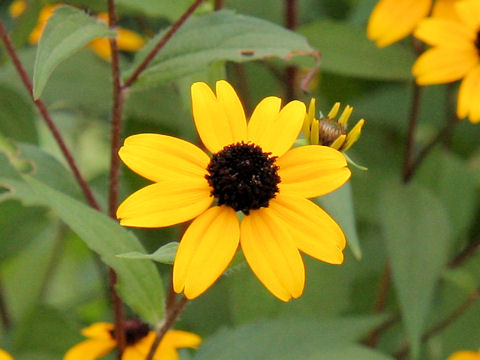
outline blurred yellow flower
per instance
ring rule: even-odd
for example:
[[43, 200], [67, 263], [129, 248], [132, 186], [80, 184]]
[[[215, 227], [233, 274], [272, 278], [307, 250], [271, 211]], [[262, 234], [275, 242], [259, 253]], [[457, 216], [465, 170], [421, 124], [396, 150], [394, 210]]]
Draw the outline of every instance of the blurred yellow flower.
[[449, 356], [447, 360], [480, 360], [480, 352], [466, 351], [458, 351], [460, 352], [455, 352], [455, 353]]
[[469, 117], [470, 121], [476, 123], [480, 122], [480, 65], [479, 61], [480, 43], [480, 0], [466, 0], [457, 2], [455, 9], [459, 20], [432, 18], [423, 20], [419, 25], [414, 34], [419, 39], [432, 46], [432, 48], [424, 52], [417, 60], [412, 70], [418, 84], [423, 85], [446, 83], [463, 79], [459, 91], [457, 109], [457, 117], [462, 118]]
[[10, 355], [5, 351], [1, 349], [0, 350], [0, 360], [14, 360], [12, 356]]
[[[243, 107], [235, 91], [227, 81], [217, 81], [215, 94], [205, 82], [194, 83], [191, 88], [193, 115], [197, 130], [204, 145], [213, 154], [210, 158], [204, 151], [192, 144], [177, 138], [156, 134], [141, 134], [128, 137], [118, 155], [129, 168], [155, 183], [139, 190], [128, 197], [118, 208], [117, 215], [122, 225], [141, 227], [165, 227], [194, 219], [180, 241], [173, 268], [173, 286], [177, 293], [183, 292], [188, 299], [198, 297], [215, 282], [228, 266], [240, 245], [247, 262], [257, 277], [270, 292], [283, 301], [300, 297], [304, 289], [305, 271], [301, 251], [324, 262], [338, 264], [343, 263], [343, 252], [346, 242], [341, 228], [327, 213], [308, 199], [326, 194], [340, 187], [349, 179], [351, 174], [343, 154], [330, 147], [311, 145], [291, 149], [301, 130], [305, 115], [305, 105], [299, 101], [291, 101], [281, 109], [281, 98], [268, 96], [258, 104], [247, 124]], [[236, 215], [242, 211], [241, 220]]]
[[[114, 327], [113, 324], [102, 322], [93, 324], [82, 330], [82, 334], [88, 339], [72, 347], [64, 356], [63, 360], [91, 360], [98, 359], [106, 355], [116, 348], [117, 344], [113, 336]], [[148, 326], [138, 320], [127, 320], [125, 330], [126, 341], [127, 343], [122, 356], [122, 360], [132, 360], [145, 359], [156, 337], [156, 333], [149, 330]], [[153, 358], [155, 360], [175, 360], [179, 359], [177, 349], [185, 347], [196, 348], [201, 343], [201, 339], [198, 335], [188, 332], [177, 330], [170, 330], [165, 334], [156, 351]]]
[[307, 139], [310, 144], [328, 146], [340, 151], [346, 151], [359, 139], [365, 120], [363, 119], [359, 120], [351, 130], [347, 132], [348, 121], [353, 111], [353, 107], [347, 105], [338, 119], [335, 119], [338, 114], [341, 104], [337, 101], [325, 118], [322, 114], [319, 120], [315, 118], [316, 109], [315, 108], [315, 100], [313, 97], [310, 102], [308, 111], [304, 121], [303, 131]]
[[[132, 52], [141, 49], [145, 42], [140, 35], [130, 30], [119, 27], [117, 30], [117, 45], [119, 50]], [[40, 12], [36, 27], [34, 28], [29, 37], [29, 41], [32, 45], [38, 43], [49, 18], [53, 15], [53, 11], [61, 5], [59, 3], [54, 5], [48, 5], [42, 8]], [[111, 56], [110, 44], [107, 38], [99, 38], [92, 41], [89, 45], [95, 53], [104, 59], [109, 60]], [[12, 17], [17, 17], [25, 10], [26, 6], [25, 0], [15, 0], [10, 7], [10, 13]], [[108, 13], [100, 13], [95, 17], [100, 21], [108, 22]]]
[[[371, 40], [375, 41], [378, 47], [384, 47], [404, 38], [412, 33], [419, 22], [428, 15], [432, 6], [433, 0], [380, 0], [373, 10], [370, 16], [367, 28], [367, 35]], [[436, 0], [432, 12], [434, 16], [445, 17], [455, 16], [451, 11], [454, 4], [457, 0]]]

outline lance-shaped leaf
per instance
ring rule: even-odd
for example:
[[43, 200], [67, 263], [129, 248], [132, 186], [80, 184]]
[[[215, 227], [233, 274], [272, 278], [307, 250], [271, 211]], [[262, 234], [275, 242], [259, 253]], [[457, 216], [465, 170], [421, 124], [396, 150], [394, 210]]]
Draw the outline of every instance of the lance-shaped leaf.
[[[313, 50], [307, 42], [304, 37], [270, 22], [249, 16], [240, 15], [233, 12], [224, 10], [189, 19], [172, 37], [138, 79], [137, 85], [153, 85], [161, 82], [168, 81], [204, 70], [208, 65], [216, 61], [225, 60], [240, 62], [255, 60], [270, 57], [288, 58], [296, 54], [312, 52]], [[138, 67], [168, 30], [164, 30], [153, 38], [137, 55], [131, 68], [124, 74], [124, 78], [128, 78], [133, 72]]]
[[105, 23], [98, 21], [81, 10], [68, 6], [61, 6], [55, 10], [53, 14], [48, 21], [43, 32], [38, 46], [34, 68], [33, 83], [33, 94], [36, 99], [40, 97], [51, 74], [60, 63], [82, 48], [95, 38], [115, 36], [116, 32], [110, 29]]

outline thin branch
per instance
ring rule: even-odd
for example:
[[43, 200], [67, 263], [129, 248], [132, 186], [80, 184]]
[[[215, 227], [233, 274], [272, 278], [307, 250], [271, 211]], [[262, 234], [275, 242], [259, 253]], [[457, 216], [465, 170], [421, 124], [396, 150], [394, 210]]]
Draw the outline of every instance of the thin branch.
[[[117, 41], [115, 37], [110, 37], [109, 41], [111, 53], [111, 61], [113, 88], [113, 96], [111, 120], [111, 158], [109, 180], [109, 204], [108, 211], [110, 216], [115, 219], [115, 213], [117, 205], [120, 161], [118, 151], [120, 147], [124, 96], [121, 82]], [[113, 269], [109, 267], [109, 273], [110, 291], [112, 300], [114, 316], [114, 335], [117, 342], [118, 352], [118, 358], [121, 359], [124, 350], [126, 346], [125, 321], [122, 301], [115, 288], [117, 281], [117, 275]], [[115, 0], [108, 0], [109, 26], [111, 29], [115, 29], [117, 22], [117, 15], [115, 9]]]
[[[445, 319], [441, 321], [424, 332], [421, 338], [421, 341], [424, 342], [441, 331], [447, 327], [459, 318], [480, 296], [480, 286], [473, 293], [469, 295], [467, 299], [460, 305], [449, 315]], [[410, 349], [409, 345], [406, 344], [394, 355], [397, 360], [401, 360], [406, 358]]]
[[201, 4], [204, 0], [196, 0], [176, 22], [172, 26], [165, 34], [160, 40], [155, 47], [146, 57], [133, 73], [126, 81], [123, 88], [127, 88], [131, 86], [154, 58], [157, 54], [166, 44], [170, 39]]
[[465, 261], [471, 257], [480, 247], [480, 236], [477, 236], [470, 244], [453, 259], [449, 262], [448, 267], [453, 268], [454, 268], [460, 265]]
[[89, 204], [95, 209], [100, 210], [100, 207], [95, 199], [93, 194], [88, 184], [81, 174], [77, 166], [60, 133], [54, 123], [45, 105], [41, 99], [34, 99], [33, 94], [33, 88], [32, 83], [23, 65], [20, 60], [4, 25], [0, 18], [0, 37], [15, 68], [32, 100], [39, 111], [43, 119], [50, 130], [75, 177], [76, 180]]
[[[297, 74], [297, 67], [290, 65], [285, 70], [286, 92], [286, 100], [289, 101], [293, 100], [295, 97], [296, 82]], [[287, 29], [294, 30], [297, 26], [297, 0], [285, 0], [285, 26]]]
[[167, 332], [173, 325], [178, 317], [184, 309], [189, 300], [183, 296], [169, 311], [167, 308], [167, 314], [164, 323], [158, 331], [155, 339], [145, 360], [152, 360], [157, 349], [160, 343], [164, 336]]
[[214, 10], [217, 11], [222, 9], [224, 5], [224, 1], [222, 0], [215, 0], [214, 3]]

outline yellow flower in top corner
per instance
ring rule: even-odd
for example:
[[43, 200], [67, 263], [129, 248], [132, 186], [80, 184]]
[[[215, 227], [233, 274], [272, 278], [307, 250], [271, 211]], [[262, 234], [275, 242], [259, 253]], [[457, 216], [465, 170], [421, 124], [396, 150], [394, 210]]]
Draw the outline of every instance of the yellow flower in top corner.
[[27, 5], [26, 1], [24, 0], [14, 0], [9, 7], [8, 12], [9, 10], [9, 15], [13, 18], [19, 17], [20, 16], [25, 12]]
[[[367, 32], [368, 38], [376, 42], [377, 46], [382, 48], [404, 38], [412, 33], [419, 22], [429, 14], [432, 6], [433, 0], [380, 0], [373, 10], [368, 21]], [[432, 12], [434, 16], [447, 17], [454, 3], [458, 0], [436, 0]]]
[[[119, 50], [132, 52], [141, 49], [145, 42], [141, 36], [135, 32], [124, 28], [118, 27], [117, 30], [117, 45]], [[32, 31], [29, 37], [29, 43], [34, 44], [38, 43], [49, 18], [53, 15], [54, 10], [60, 6], [60, 3], [43, 7], [39, 15], [36, 26]], [[110, 44], [108, 38], [96, 38], [89, 45], [95, 53], [104, 59], [109, 60], [111, 56]], [[17, 17], [26, 9], [26, 2], [23, 0], [18, 0], [11, 4], [10, 11], [13, 17]], [[108, 13], [100, 13], [95, 17], [100, 21], [108, 23]]]
[[433, 47], [424, 52], [417, 60], [413, 67], [412, 71], [416, 78], [417, 84], [426, 85], [446, 83], [462, 79], [458, 95], [457, 116], [461, 119], [467, 117], [474, 123], [480, 122], [480, 25], [480, 1], [476, 0], [458, 1], [455, 7], [459, 21], [436, 18], [426, 19], [421, 22], [415, 32], [415, 36]]
[[[114, 328], [113, 324], [102, 322], [93, 324], [82, 330], [82, 334], [88, 339], [72, 347], [64, 356], [63, 360], [91, 360], [98, 359], [106, 355], [116, 348], [117, 344], [113, 335]], [[127, 320], [125, 325], [126, 347], [122, 355], [122, 360], [130, 360], [145, 359], [156, 337], [156, 333], [149, 330], [148, 326], [138, 320]], [[170, 330], [164, 336], [157, 349], [153, 358], [155, 360], [175, 360], [179, 359], [177, 349], [185, 347], [193, 348], [197, 348], [201, 342], [201, 338], [197, 335], [189, 332], [177, 330]]]
[[310, 144], [328, 146], [340, 151], [346, 151], [359, 139], [365, 120], [363, 119], [359, 120], [351, 130], [347, 132], [348, 121], [353, 111], [353, 107], [347, 105], [338, 119], [335, 119], [338, 114], [341, 104], [337, 101], [325, 118], [322, 114], [319, 120], [315, 118], [315, 100], [313, 97], [310, 102], [308, 111], [304, 121], [303, 130], [307, 139]]
[[460, 352], [455, 352], [455, 353], [449, 356], [447, 360], [480, 360], [480, 352], [466, 351], [458, 351]]
[[340, 187], [349, 179], [351, 174], [343, 154], [329, 147], [314, 145], [291, 148], [300, 133], [305, 115], [305, 105], [298, 101], [289, 102], [282, 109], [280, 97], [267, 97], [257, 105], [248, 123], [241, 103], [233, 87], [227, 81], [217, 81], [215, 94], [206, 83], [198, 82], [191, 85], [192, 111], [197, 131], [204, 145], [213, 155], [209, 156], [195, 145], [174, 137], [156, 134], [141, 134], [128, 137], [118, 155], [128, 167], [154, 183], [139, 190], [128, 197], [118, 208], [117, 215], [122, 225], [141, 227], [165, 227], [194, 219], [180, 241], [173, 268], [173, 286], [177, 293], [183, 292], [189, 300], [200, 295], [215, 282], [227, 267], [240, 245], [247, 262], [257, 277], [270, 292], [283, 301], [299, 297], [304, 290], [305, 272], [301, 251], [322, 261], [334, 264], [342, 263], [345, 238], [340, 226], [324, 211], [308, 199], [326, 194]]
[[0, 350], [0, 360], [14, 360], [14, 358], [5, 351], [1, 349]]

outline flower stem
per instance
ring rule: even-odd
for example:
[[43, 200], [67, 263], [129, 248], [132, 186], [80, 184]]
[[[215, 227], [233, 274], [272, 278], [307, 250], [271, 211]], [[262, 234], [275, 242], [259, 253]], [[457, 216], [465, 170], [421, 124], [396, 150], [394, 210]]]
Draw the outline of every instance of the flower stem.
[[101, 210], [88, 184], [81, 174], [72, 155], [66, 145], [64, 140], [53, 121], [45, 105], [41, 99], [34, 99], [33, 94], [33, 88], [32, 83], [23, 65], [20, 60], [4, 25], [0, 18], [0, 37], [13, 64], [27, 91], [53, 136], [73, 173], [76, 180], [89, 204], [96, 210]]
[[448, 267], [453, 268], [454, 268], [460, 265], [465, 261], [471, 257], [480, 247], [480, 236], [477, 236], [470, 244], [453, 259], [449, 262]]
[[193, 13], [201, 4], [204, 0], [196, 0], [185, 12], [171, 27], [160, 40], [155, 47], [146, 57], [129, 78], [125, 81], [124, 88], [130, 87], [137, 79], [157, 54], [166, 44], [169, 40], [178, 30], [183, 24]]
[[[111, 54], [111, 61], [113, 88], [113, 96], [111, 120], [111, 158], [109, 180], [109, 202], [108, 211], [110, 216], [115, 219], [115, 215], [118, 199], [118, 190], [120, 161], [118, 151], [120, 147], [122, 127], [122, 120], [124, 100], [124, 96], [121, 82], [117, 41], [115, 37], [109, 38]], [[117, 281], [117, 275], [113, 269], [109, 267], [109, 276], [110, 290], [114, 314], [114, 334], [118, 348], [118, 357], [120, 360], [126, 345], [125, 324], [124, 312], [123, 310], [122, 301], [115, 288]], [[111, 29], [115, 29], [117, 21], [117, 17], [114, 0], [108, 0], [109, 26]]]
[[[297, 0], [285, 0], [285, 27], [290, 30], [294, 30], [297, 25]], [[295, 66], [287, 66], [285, 70], [286, 92], [286, 100], [289, 101], [293, 100], [295, 97], [295, 82], [296, 78], [297, 70]]]
[[222, 9], [224, 4], [223, 5], [223, 0], [215, 0], [214, 3], [214, 10], [217, 11]]
[[[167, 309], [167, 313], [164, 321], [161, 327], [157, 332], [156, 337], [154, 341], [146, 358], [146, 360], [152, 360], [157, 349], [161, 341], [167, 332], [173, 325], [180, 314], [181, 314], [189, 300], [183, 296], [176, 303], [171, 301], [171, 307]], [[171, 288], [171, 293], [173, 290]]]

